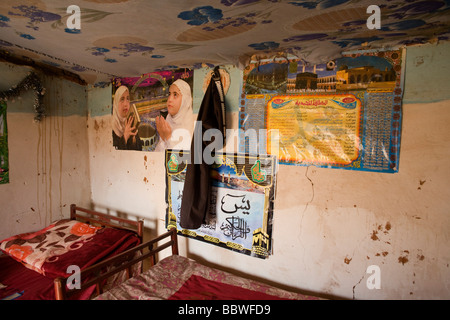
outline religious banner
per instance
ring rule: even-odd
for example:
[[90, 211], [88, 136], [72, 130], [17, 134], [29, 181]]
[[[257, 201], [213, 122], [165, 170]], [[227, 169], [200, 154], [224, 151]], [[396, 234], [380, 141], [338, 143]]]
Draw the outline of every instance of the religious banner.
[[272, 252], [272, 228], [273, 202], [275, 194], [277, 161], [275, 156], [255, 156], [236, 154], [216, 154], [215, 161], [211, 166], [211, 179], [212, 185], [210, 207], [204, 223], [197, 229], [184, 229], [179, 225], [181, 204], [186, 168], [186, 160], [190, 158], [188, 151], [166, 150], [165, 156], [166, 180], [166, 200], [167, 204], [166, 229], [176, 228], [179, 235], [200, 240], [215, 245], [255, 257], [266, 259]]
[[0, 100], [0, 184], [4, 184], [9, 183], [9, 159], [8, 146], [7, 123], [7, 105], [5, 102]]
[[[239, 116], [240, 142], [239, 151], [245, 153], [255, 153], [255, 144], [259, 147], [258, 153], [276, 155], [281, 164], [335, 168], [393, 173], [398, 172], [402, 110], [403, 70], [404, 51], [399, 49], [388, 51], [369, 51], [344, 53], [342, 58], [312, 66], [306, 66], [302, 61], [282, 59], [272, 59], [265, 64], [260, 61], [249, 65], [245, 70]], [[250, 141], [255, 130], [260, 132], [265, 130], [265, 140], [260, 133], [258, 141]]]

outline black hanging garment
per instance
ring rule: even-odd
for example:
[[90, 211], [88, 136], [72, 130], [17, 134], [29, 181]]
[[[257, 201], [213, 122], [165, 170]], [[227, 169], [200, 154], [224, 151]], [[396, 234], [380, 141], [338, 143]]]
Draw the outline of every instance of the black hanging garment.
[[187, 229], [198, 229], [204, 221], [209, 208], [211, 183], [210, 176], [210, 166], [205, 161], [203, 154], [204, 149], [213, 141], [204, 141], [203, 136], [206, 130], [211, 129], [218, 129], [222, 132], [223, 145], [225, 145], [225, 137], [226, 131], [224, 94], [220, 78], [219, 68], [215, 67], [211, 80], [203, 98], [199, 111], [197, 119], [197, 123], [194, 131], [194, 135], [191, 145], [191, 161], [187, 166], [180, 215], [180, 226]]

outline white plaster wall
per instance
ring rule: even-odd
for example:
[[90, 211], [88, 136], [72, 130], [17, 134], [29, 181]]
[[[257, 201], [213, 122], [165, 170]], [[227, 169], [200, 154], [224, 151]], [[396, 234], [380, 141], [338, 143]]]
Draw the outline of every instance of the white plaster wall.
[[[371, 299], [450, 299], [449, 241], [450, 213], [449, 199], [450, 131], [446, 125], [450, 120], [450, 100], [438, 103], [405, 105], [403, 134], [399, 174], [385, 174], [310, 167], [280, 166], [273, 222], [274, 255], [264, 261], [236, 254], [224, 249], [212, 249], [206, 244], [189, 241], [188, 250], [194, 256], [224, 267], [254, 274], [262, 279], [287, 286], [344, 298]], [[379, 266], [381, 273], [381, 289], [369, 290], [365, 284], [370, 274], [365, 272], [370, 264]]]
[[[90, 188], [86, 121], [87, 115], [85, 91], [84, 87], [68, 81], [39, 74], [46, 91], [44, 102], [47, 116], [39, 122], [34, 122], [34, 102], [35, 96], [32, 91], [25, 92], [13, 100], [7, 102], [7, 113], [9, 160], [9, 172], [10, 184], [0, 184], [0, 240], [19, 233], [36, 231], [46, 226], [52, 221], [69, 216], [69, 207], [72, 202], [84, 206], [90, 206]], [[19, 82], [33, 69], [0, 62], [0, 90], [6, 90]]]

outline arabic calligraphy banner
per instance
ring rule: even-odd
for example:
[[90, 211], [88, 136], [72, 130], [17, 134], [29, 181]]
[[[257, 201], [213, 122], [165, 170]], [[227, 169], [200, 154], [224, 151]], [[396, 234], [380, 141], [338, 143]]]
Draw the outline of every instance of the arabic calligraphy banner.
[[272, 253], [272, 222], [274, 193], [276, 182], [277, 161], [275, 156], [254, 156], [234, 154], [216, 154], [215, 163], [211, 165], [211, 177], [212, 187], [210, 208], [204, 223], [200, 228], [194, 230], [184, 229], [179, 225], [181, 203], [185, 178], [186, 166], [184, 159], [190, 159], [187, 151], [166, 150], [165, 158], [166, 178], [166, 200], [167, 204], [166, 221], [166, 229], [177, 228], [178, 234], [252, 256], [265, 259]]

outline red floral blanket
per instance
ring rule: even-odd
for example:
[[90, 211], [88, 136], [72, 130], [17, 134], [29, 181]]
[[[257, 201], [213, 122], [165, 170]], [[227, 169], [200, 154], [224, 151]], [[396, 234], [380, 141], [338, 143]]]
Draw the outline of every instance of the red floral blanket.
[[101, 300], [141, 300], [172, 299], [228, 299], [250, 299], [254, 300], [281, 299], [317, 300], [322, 299], [316, 296], [291, 292], [256, 281], [238, 276], [224, 271], [203, 265], [185, 257], [173, 255], [163, 259], [146, 271], [114, 287], [94, 299]]
[[111, 228], [101, 228], [92, 226], [73, 220], [61, 220], [37, 232], [17, 235], [1, 241], [0, 246], [0, 250], [7, 254], [27, 267], [53, 279], [59, 276], [66, 276], [72, 274], [67, 272], [67, 268], [72, 265], [78, 266], [81, 270], [106, 258], [139, 244], [139, 240], [133, 233], [123, 230]]
[[168, 298], [170, 300], [287, 300], [287, 298], [281, 298], [277, 296], [264, 293], [237, 286], [206, 279], [200, 276], [192, 275], [182, 286], [177, 292]]
[[[24, 266], [9, 256], [1, 255], [0, 258], [0, 283], [5, 286], [0, 291], [0, 300], [6, 299], [9, 300], [13, 299], [22, 300], [55, 300], [54, 280], [44, 276]], [[70, 299], [81, 300], [88, 300], [96, 287], [91, 287], [74, 296]]]

